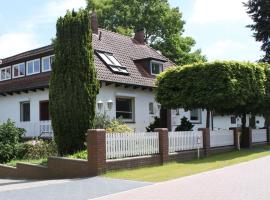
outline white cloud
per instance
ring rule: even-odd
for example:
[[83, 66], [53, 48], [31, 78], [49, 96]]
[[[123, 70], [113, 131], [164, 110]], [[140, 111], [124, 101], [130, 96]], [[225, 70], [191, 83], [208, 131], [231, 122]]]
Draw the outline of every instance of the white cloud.
[[191, 21], [197, 23], [201, 23], [201, 24], [205, 23], [214, 22], [233, 21], [241, 21], [245, 20], [246, 21], [250, 20], [242, 3], [246, 1], [247, 0], [196, 0], [195, 3], [192, 18], [191, 16]]
[[17, 32], [15, 33], [9, 33], [0, 35], [0, 58], [4, 58], [21, 52], [29, 50], [33, 48], [38, 47], [38, 44], [35, 39], [35, 35], [32, 33]]

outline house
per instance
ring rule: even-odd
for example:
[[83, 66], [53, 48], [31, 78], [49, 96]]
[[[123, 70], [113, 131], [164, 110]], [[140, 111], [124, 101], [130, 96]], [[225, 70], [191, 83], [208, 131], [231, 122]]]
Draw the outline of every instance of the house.
[[[138, 31], [133, 38], [98, 28], [96, 16], [92, 15], [92, 20], [94, 59], [98, 77], [101, 84], [100, 92], [97, 97], [97, 104], [96, 108], [98, 113], [105, 113], [111, 118], [117, 118], [121, 117], [129, 126], [137, 131], [145, 131], [145, 129], [154, 119], [157, 116], [162, 118], [163, 126], [173, 130], [180, 123], [180, 119], [185, 116], [195, 125], [195, 129], [205, 127], [205, 121], [206, 112], [200, 109], [189, 111], [184, 111], [183, 109], [169, 110], [163, 110], [155, 100], [153, 92], [154, 82], [156, 75], [167, 68], [174, 65], [172, 62], [144, 43], [144, 31]], [[53, 44], [12, 56], [1, 60], [0, 65], [0, 124], [10, 119], [15, 122], [18, 127], [25, 128], [27, 132], [25, 137], [34, 137], [43, 134], [43, 136], [51, 136], [52, 132], [49, 110], [49, 82], [50, 78], [51, 64], [54, 58], [54, 49]], [[221, 115], [213, 118], [214, 124], [219, 124], [217, 128], [226, 128], [237, 125], [236, 119], [232, 120], [230, 116], [221, 117]]]

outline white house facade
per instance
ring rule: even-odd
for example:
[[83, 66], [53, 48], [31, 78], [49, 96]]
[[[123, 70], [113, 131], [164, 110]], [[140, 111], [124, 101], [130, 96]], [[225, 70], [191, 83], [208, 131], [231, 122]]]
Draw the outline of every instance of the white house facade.
[[[101, 85], [100, 91], [97, 97], [97, 102], [96, 109], [97, 113], [106, 113], [111, 119], [116, 118], [120, 118], [132, 128], [136, 131], [145, 131], [145, 128], [153, 121], [155, 117], [159, 117], [164, 121], [163, 125], [173, 130], [179, 125], [182, 117], [187, 117], [194, 125], [194, 129], [200, 128], [204, 128], [206, 123], [206, 111], [201, 109], [186, 111], [182, 109], [168, 110], [161, 116], [161, 105], [156, 102], [153, 94], [154, 82], [156, 75], [167, 68], [174, 65], [172, 62], [144, 43], [144, 37], [143, 32], [136, 33], [134, 38], [127, 37], [122, 35], [101, 29], [97, 27], [92, 27], [93, 31], [93, 36], [94, 58], [97, 75]], [[43, 47], [26, 52], [7, 58], [0, 60], [0, 123], [3, 123], [10, 119], [15, 122], [17, 126], [26, 129], [26, 137], [48, 136], [52, 136], [52, 129], [49, 110], [49, 84], [51, 67], [54, 57], [54, 50], [53, 45]], [[227, 129], [231, 127], [239, 126], [241, 122], [233, 116], [214, 116], [212, 122], [213, 129]], [[262, 117], [257, 117], [257, 127], [263, 127], [264, 121]]]

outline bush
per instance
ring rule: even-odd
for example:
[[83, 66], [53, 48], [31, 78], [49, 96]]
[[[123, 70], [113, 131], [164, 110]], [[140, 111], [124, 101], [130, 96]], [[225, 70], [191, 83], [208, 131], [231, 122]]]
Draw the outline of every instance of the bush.
[[147, 127], [146, 126], [146, 131], [149, 132], [155, 132], [153, 131], [157, 128], [160, 128], [160, 118], [156, 117], [154, 118], [154, 122], [152, 123]]
[[102, 129], [107, 129], [105, 128], [109, 127], [111, 121], [110, 120], [109, 116], [105, 113], [103, 114], [97, 114], [95, 118], [94, 125], [95, 128]]
[[26, 142], [19, 145], [17, 156], [18, 159], [37, 159], [46, 158], [50, 156], [56, 156], [57, 154], [57, 147], [54, 141], [35, 140], [31, 140], [31, 141]]
[[11, 160], [16, 157], [18, 145], [21, 140], [22, 136], [25, 132], [25, 130], [20, 128], [18, 128], [16, 127], [14, 122], [13, 122], [9, 119], [7, 122], [0, 125], [0, 163], [5, 163]]
[[181, 123], [180, 125], [176, 127], [175, 131], [191, 131], [193, 129], [194, 125], [185, 117], [181, 118]]
[[69, 158], [80, 159], [86, 159], [84, 160], [88, 159], [88, 157], [87, 150], [83, 150], [85, 151], [80, 151], [69, 156], [68, 155]]
[[133, 132], [133, 130], [120, 120], [115, 119], [113, 120], [112, 120], [106, 129], [106, 132], [111, 133], [129, 133]]

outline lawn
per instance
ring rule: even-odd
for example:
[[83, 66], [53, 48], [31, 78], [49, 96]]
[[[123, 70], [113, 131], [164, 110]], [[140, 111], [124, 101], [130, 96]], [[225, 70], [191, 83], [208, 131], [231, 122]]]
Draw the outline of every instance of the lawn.
[[43, 158], [41, 159], [27, 159], [17, 160], [13, 160], [7, 163], [6, 164], [6, 165], [14, 167], [16, 167], [16, 164], [19, 162], [30, 164], [46, 165], [47, 165], [47, 158]]
[[239, 163], [248, 161], [262, 157], [270, 155], [270, 146], [263, 146], [265, 147], [256, 148], [248, 150], [249, 149], [244, 149], [240, 151], [234, 151], [227, 153], [220, 154], [197, 160], [190, 161], [186, 162], [171, 162], [165, 165], [161, 166], [156, 166], [146, 167], [129, 170], [125, 170], [111, 171], [107, 172], [104, 176], [114, 178], [134, 180], [152, 182], [157, 182], [164, 181], [177, 178], [191, 175], [203, 172], [228, 166]]

